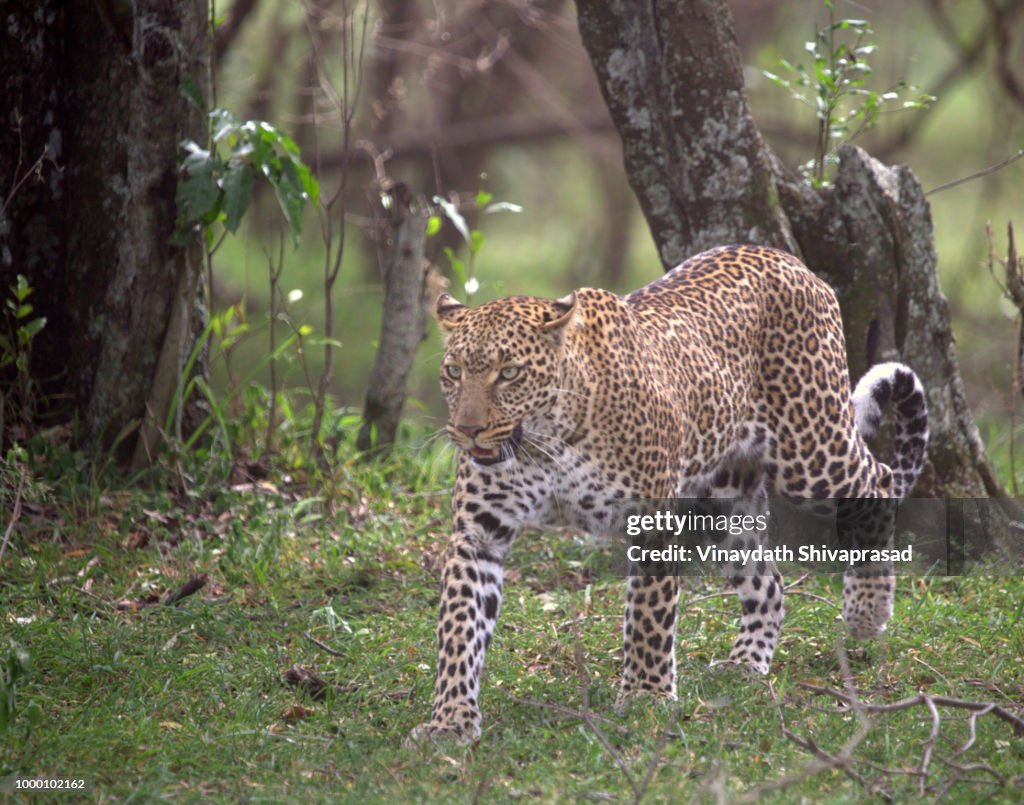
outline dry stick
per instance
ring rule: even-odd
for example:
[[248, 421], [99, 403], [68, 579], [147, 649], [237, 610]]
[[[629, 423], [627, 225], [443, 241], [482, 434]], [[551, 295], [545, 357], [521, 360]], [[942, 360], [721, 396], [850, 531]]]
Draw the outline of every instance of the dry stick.
[[[568, 718], [574, 718], [583, 721], [585, 716], [580, 710], [572, 708], [553, 702], [546, 702], [509, 695], [508, 700], [519, 704], [552, 711]], [[627, 735], [632, 733], [622, 725], [618, 725], [611, 719], [591, 712], [591, 717], [610, 724], [615, 730], [622, 734]]]
[[[310, 383], [310, 391], [314, 399], [314, 416], [312, 429], [311, 446], [317, 464], [323, 469], [327, 469], [327, 463], [320, 437], [327, 398], [333, 375], [333, 339], [334, 317], [333, 292], [346, 248], [345, 216], [346, 212], [346, 191], [349, 175], [348, 169], [343, 167], [335, 194], [326, 202], [325, 211], [321, 217], [321, 232], [325, 247], [323, 281], [324, 303], [324, 366], [316, 389]], [[324, 46], [319, 34], [320, 25], [323, 21], [320, 8], [306, 0], [303, 6], [319, 88], [338, 112], [342, 126], [341, 152], [349, 150], [352, 133], [352, 126], [362, 87], [362, 66], [369, 11], [364, 12], [358, 49], [355, 45], [355, 15], [350, 16], [347, 2], [341, 3], [344, 25], [341, 35], [341, 90], [340, 95], [332, 84], [325, 67]], [[338, 244], [334, 247], [334, 205], [338, 203]], [[317, 122], [316, 103], [313, 99], [313, 123], [315, 136]], [[321, 168], [320, 142], [317, 138], [317, 168]]]
[[342, 652], [336, 650], [313, 637], [309, 632], [305, 632], [304, 635], [307, 639], [319, 648], [329, 654], [336, 657], [345, 657], [346, 655]]
[[953, 753], [952, 757], [957, 757], [967, 751], [976, 742], [976, 722], [978, 717], [991, 712], [995, 705], [990, 703], [988, 706], [981, 710], [975, 711], [971, 713], [969, 721], [969, 735], [967, 741], [957, 751]]
[[201, 573], [189, 579], [176, 591], [166, 596], [163, 601], [163, 605], [172, 605], [178, 603], [183, 599], [194, 594], [203, 588], [206, 584], [209, 576], [205, 573]]
[[634, 800], [634, 805], [638, 805], [649, 786], [658, 767], [660, 762], [661, 756], [671, 734], [672, 728], [678, 724], [678, 703], [673, 710], [673, 716], [662, 732], [651, 759], [646, 770], [643, 778], [640, 783], [640, 791], [636, 796]]
[[781, 734], [786, 739], [812, 753], [815, 757], [800, 770], [783, 778], [758, 785], [736, 801], [738, 803], [752, 803], [760, 801], [766, 794], [801, 783], [826, 771], [838, 769], [867, 790], [876, 793], [888, 801], [892, 801], [892, 797], [886, 792], [851, 768], [853, 760], [852, 752], [866, 736], [872, 724], [867, 718], [863, 720], [858, 731], [835, 756], [817, 745], [812, 739], [799, 736], [789, 730], [782, 711], [781, 704], [769, 682], [770, 689], [780, 723]]
[[928, 770], [934, 748], [938, 738], [941, 723], [941, 719], [938, 710], [930, 696], [922, 694], [923, 699], [932, 716], [932, 727], [924, 749], [921, 766], [919, 772], [919, 792], [921, 796], [925, 795]]
[[783, 737], [813, 754], [816, 759], [809, 762], [801, 770], [776, 781], [765, 783], [752, 789], [738, 801], [742, 803], [752, 803], [758, 801], [767, 793], [801, 783], [826, 771], [837, 769], [872, 793], [876, 793], [887, 801], [893, 801], [890, 794], [851, 768], [854, 762], [853, 753], [871, 730], [873, 723], [865, 713], [863, 704], [854, 692], [853, 679], [844, 645], [840, 637], [836, 650], [842, 676], [848, 692], [844, 694], [857, 715], [860, 725], [858, 729], [837, 754], [832, 754], [818, 746], [812, 738], [804, 738], [793, 733], [786, 724], [780, 702], [769, 682], [769, 690], [777, 712]]
[[1024, 149], [1020, 149], [1015, 153], [998, 163], [989, 167], [969, 175], [940, 185], [924, 193], [926, 197], [934, 194], [989, 175], [994, 173], [1006, 167], [1024, 156]]
[[979, 702], [939, 696], [928, 697], [923, 694], [888, 704], [874, 704], [862, 702], [843, 692], [830, 687], [814, 685], [809, 683], [799, 683], [799, 687], [818, 695], [825, 695], [861, 708], [870, 713], [891, 712], [908, 709], [921, 704], [928, 698], [936, 705], [971, 710], [971, 711], [989, 713], [1005, 721], [1013, 726], [1015, 735], [1024, 735], [1024, 721], [993, 702]]
[[[783, 589], [784, 595], [790, 596], [794, 595], [809, 598], [826, 604], [835, 609], [839, 609], [839, 606], [834, 602], [822, 596], [804, 591], [793, 589], [808, 577], [805, 573]], [[727, 590], [721, 592], [709, 594], [688, 599], [685, 604], [688, 607], [700, 602], [717, 598], [735, 596], [735, 590]]]
[[27, 468], [22, 466], [18, 487], [16, 491], [14, 504], [12, 511], [11, 519], [5, 531], [2, 543], [0, 543], [0, 560], [2, 560], [5, 551], [8, 545], [15, 525], [20, 518], [22, 507], [22, 496], [27, 477]]
[[581, 697], [583, 708], [581, 714], [585, 725], [591, 730], [602, 746], [625, 776], [634, 794], [634, 802], [639, 802], [643, 793], [621, 755], [614, 747], [603, 732], [596, 724], [591, 716], [589, 698], [589, 680], [585, 669], [582, 645], [577, 632], [574, 648], [574, 655], [581, 692]]
[[941, 762], [947, 766], [963, 773], [968, 773], [974, 771], [983, 771], [993, 776], [996, 781], [985, 781], [988, 782], [996, 782], [1001, 785], [1006, 785], [1008, 781], [999, 773], [986, 764], [982, 763], [960, 764], [952, 761], [937, 754], [936, 758]]

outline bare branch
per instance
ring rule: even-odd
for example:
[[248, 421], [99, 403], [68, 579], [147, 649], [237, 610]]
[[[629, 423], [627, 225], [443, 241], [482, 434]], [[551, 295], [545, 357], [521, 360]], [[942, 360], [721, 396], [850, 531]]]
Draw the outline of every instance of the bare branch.
[[[554, 118], [513, 115], [499, 115], [453, 123], [438, 131], [421, 131], [407, 132], [375, 143], [375, 147], [388, 159], [404, 159], [428, 157], [437, 149], [439, 142], [454, 150], [471, 149], [483, 149], [497, 145], [523, 145], [586, 132], [590, 136], [603, 135], [613, 130], [612, 122], [604, 106], [573, 111], [571, 123], [564, 117]], [[322, 168], [329, 171], [365, 158], [358, 141], [354, 148], [323, 156]]]
[[207, 584], [208, 576], [205, 572], [189, 578], [180, 588], [166, 596], [163, 601], [163, 605], [174, 605], [199, 591]]
[[919, 772], [919, 791], [922, 797], [925, 793], [928, 771], [933, 751], [938, 737], [941, 724], [941, 719], [937, 708], [930, 696], [922, 695], [922, 700], [929, 710], [932, 717], [932, 727], [924, 749], [921, 766]]
[[626, 779], [634, 794], [634, 801], [638, 802], [642, 798], [643, 792], [620, 753], [616, 750], [602, 730], [596, 724], [590, 711], [589, 694], [589, 680], [585, 667], [582, 645], [578, 635], [574, 647], [574, 655], [579, 682], [583, 707], [581, 715], [585, 724], [595, 736], [604, 749], [611, 757]]
[[923, 195], [928, 196], [992, 174], [1006, 167], [1024, 156], [1024, 149], [1020, 149], [1015, 153], [998, 163], [975, 173], [943, 184], [929, 190]]
[[220, 65], [225, 55], [237, 38], [245, 23], [259, 5], [259, 0], [235, 0], [228, 11], [223, 22], [217, 29], [214, 36], [214, 56], [216, 65]]
[[873, 704], [860, 701], [846, 693], [827, 686], [820, 686], [808, 683], [800, 683], [798, 686], [817, 695], [826, 695], [848, 704], [852, 707], [858, 706], [869, 712], [879, 713], [900, 711], [923, 704], [928, 697], [935, 705], [975, 711], [989, 712], [1013, 726], [1015, 735], [1019, 736], [1024, 735], [1024, 721], [995, 703], [964, 700], [941, 696], [929, 697], [923, 694], [896, 702], [887, 704]]
[[315, 638], [308, 632], [304, 633], [305, 638], [311, 642], [319, 648], [332, 656], [339, 657], [345, 657], [346, 655], [342, 652], [336, 650]]
[[15, 498], [10, 521], [5, 531], [2, 543], [0, 543], [0, 560], [2, 560], [5, 551], [7, 547], [14, 528], [21, 516], [22, 504], [22, 496], [28, 473], [27, 467], [23, 466], [15, 496]]

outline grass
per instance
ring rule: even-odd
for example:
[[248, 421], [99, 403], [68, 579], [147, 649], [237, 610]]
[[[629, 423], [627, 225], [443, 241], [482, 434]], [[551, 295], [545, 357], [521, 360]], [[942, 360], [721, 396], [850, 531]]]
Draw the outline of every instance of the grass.
[[[29, 776], [86, 777], [91, 785], [86, 801], [290, 801], [630, 801], [641, 782], [648, 773], [647, 800], [698, 801], [736, 797], [806, 769], [812, 754], [781, 735], [780, 715], [792, 732], [835, 754], [858, 729], [858, 720], [800, 687], [801, 682], [844, 687], [836, 652], [838, 578], [805, 578], [790, 591], [787, 623], [769, 682], [707, 669], [710, 660], [726, 656], [737, 624], [737, 608], [716, 580], [689, 579], [678, 635], [679, 703], [640, 702], [621, 717], [612, 708], [621, 656], [622, 581], [611, 577], [609, 555], [580, 534], [524, 533], [509, 562], [505, 601], [483, 684], [484, 735], [476, 747], [427, 751], [403, 749], [401, 740], [430, 713], [439, 558], [446, 539], [448, 464], [440, 448], [408, 439], [388, 463], [364, 464], [344, 445], [329, 499], [313, 499], [298, 481], [216, 482], [191, 495], [143, 490], [117, 491], [96, 474], [71, 475], [44, 503], [28, 501], [0, 569], [4, 653], [12, 640], [31, 655], [30, 675], [18, 682], [15, 724], [0, 745], [0, 770]], [[852, 681], [865, 699], [878, 704], [924, 693], [995, 702], [1019, 714], [1024, 693], [1024, 580], [1007, 578], [900, 579], [895, 617], [884, 641], [848, 646]], [[919, 798], [917, 776], [879, 772], [878, 768], [919, 769], [932, 722], [924, 706], [882, 715], [853, 753], [855, 772], [879, 783], [899, 802]], [[986, 764], [1006, 781], [1024, 776], [1024, 748], [1009, 726], [987, 715], [978, 720], [976, 744], [957, 761]], [[951, 801], [1018, 801], [1019, 789], [982, 771], [957, 774], [935, 759], [925, 781], [931, 796], [949, 782]], [[763, 797], [770, 800], [860, 801], [868, 792], [835, 768]], [[281, 673], [295, 664], [315, 669], [334, 686], [322, 702], [283, 682]], [[965, 713], [945, 709], [935, 753], [948, 757], [969, 735]], [[209, 575], [205, 588], [172, 606], [158, 602], [200, 571]], [[0, 801], [27, 801], [8, 786], [0, 785]], [[306, 638], [307, 632], [339, 653], [333, 657]], [[26, 717], [34, 704], [42, 710], [38, 724]], [[615, 753], [604, 747], [593, 726], [601, 730]], [[583, 718], [584, 689], [592, 715]]]

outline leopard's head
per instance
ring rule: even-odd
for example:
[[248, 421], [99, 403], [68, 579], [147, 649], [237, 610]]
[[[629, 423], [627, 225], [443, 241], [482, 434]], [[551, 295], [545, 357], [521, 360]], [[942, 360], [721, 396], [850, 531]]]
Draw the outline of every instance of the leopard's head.
[[489, 465], [511, 458], [523, 435], [523, 427], [550, 410], [558, 399], [560, 380], [560, 355], [567, 327], [576, 314], [577, 299], [575, 293], [558, 300], [518, 297], [501, 299], [473, 308], [462, 305], [445, 293], [437, 300], [436, 313], [445, 337], [445, 352], [440, 371], [441, 385], [449, 410], [446, 429], [451, 439], [479, 464]]

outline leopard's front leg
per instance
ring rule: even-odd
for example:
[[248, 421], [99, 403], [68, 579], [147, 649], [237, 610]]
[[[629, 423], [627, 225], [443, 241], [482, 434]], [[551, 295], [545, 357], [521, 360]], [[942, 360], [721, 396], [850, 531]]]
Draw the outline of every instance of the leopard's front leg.
[[413, 729], [411, 740], [417, 742], [424, 738], [453, 740], [467, 744], [479, 737], [481, 730], [481, 714], [479, 704], [479, 689], [485, 654], [493, 635], [502, 600], [504, 560], [519, 527], [504, 510], [484, 506], [478, 494], [469, 500], [457, 486], [453, 501], [455, 532], [448, 547], [442, 578], [437, 636], [437, 666], [431, 720]]
[[676, 664], [674, 646], [679, 589], [677, 579], [671, 576], [658, 577], [637, 575], [629, 577], [623, 629], [624, 635], [624, 657], [623, 676], [616, 708], [622, 710], [636, 692], [676, 700]]

